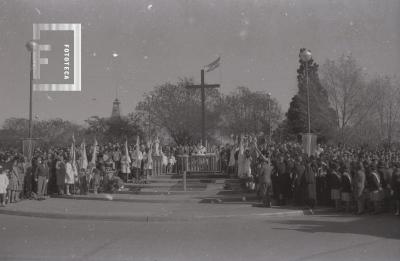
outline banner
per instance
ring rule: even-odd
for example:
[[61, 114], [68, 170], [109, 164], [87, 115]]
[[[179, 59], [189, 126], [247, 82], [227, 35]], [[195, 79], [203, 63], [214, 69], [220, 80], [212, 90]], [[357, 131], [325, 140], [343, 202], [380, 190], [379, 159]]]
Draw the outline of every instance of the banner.
[[310, 133], [306, 133], [302, 135], [302, 145], [304, 153], [305, 153], [309, 156], [311, 155], [315, 155], [316, 150], [317, 146], [317, 136], [314, 134]]
[[33, 156], [34, 151], [35, 149], [38, 145], [39, 144], [37, 139], [24, 139], [22, 143], [23, 149], [22, 147], [23, 155], [23, 156], [27, 158], [29, 162], [30, 162]]

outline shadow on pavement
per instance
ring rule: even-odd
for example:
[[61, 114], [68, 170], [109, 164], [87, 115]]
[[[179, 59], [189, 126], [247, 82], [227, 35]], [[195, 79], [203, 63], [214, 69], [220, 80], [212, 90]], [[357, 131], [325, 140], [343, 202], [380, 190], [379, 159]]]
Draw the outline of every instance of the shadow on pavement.
[[332, 214], [318, 215], [318, 220], [311, 218], [306, 220], [304, 219], [293, 219], [276, 221], [268, 220], [269, 223], [273, 222], [277, 224], [292, 226], [292, 228], [272, 228], [278, 230], [291, 230], [309, 233], [333, 233], [354, 234], [367, 235], [384, 238], [393, 239], [400, 239], [400, 218], [389, 214], [371, 215], [356, 216], [349, 214], [336, 214], [338, 215]]

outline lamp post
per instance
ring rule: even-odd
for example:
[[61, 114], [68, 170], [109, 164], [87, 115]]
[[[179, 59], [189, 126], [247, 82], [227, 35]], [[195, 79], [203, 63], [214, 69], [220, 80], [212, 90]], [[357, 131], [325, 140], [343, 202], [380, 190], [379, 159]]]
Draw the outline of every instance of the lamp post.
[[152, 121], [151, 112], [152, 114], [151, 110], [151, 106], [153, 105], [153, 96], [154, 98], [153, 94], [149, 94], [148, 97], [149, 104], [148, 107], [148, 140], [150, 141], [152, 135], [151, 130], [151, 119]]
[[34, 67], [36, 66], [34, 63], [34, 54], [37, 47], [37, 43], [35, 41], [31, 40], [26, 45], [26, 47], [30, 53], [30, 86], [29, 93], [30, 91], [29, 100], [29, 122], [28, 133], [28, 137], [31, 141], [33, 134], [32, 129], [33, 125], [32, 124], [32, 101], [33, 89], [33, 85]]
[[307, 99], [307, 108], [308, 126], [308, 133], [311, 133], [310, 111], [310, 104], [309, 85], [308, 64], [308, 62], [312, 59], [312, 55], [310, 51], [305, 49], [301, 49], [300, 52], [299, 56], [301, 60], [305, 63], [305, 71], [306, 81]]
[[269, 139], [269, 143], [271, 143], [272, 137], [271, 138], [272, 134], [271, 117], [271, 93], [267, 93], [268, 101], [268, 129]]

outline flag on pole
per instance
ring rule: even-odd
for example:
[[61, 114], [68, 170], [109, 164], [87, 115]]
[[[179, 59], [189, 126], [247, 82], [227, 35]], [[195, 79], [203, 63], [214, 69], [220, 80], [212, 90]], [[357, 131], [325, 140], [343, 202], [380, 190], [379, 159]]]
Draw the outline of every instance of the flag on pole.
[[129, 155], [128, 144], [127, 140], [126, 138], [125, 145], [125, 155], [128, 163], [131, 163], [131, 160]]
[[86, 170], [88, 166], [88, 163], [86, 151], [86, 146], [84, 141], [81, 145], [81, 154], [82, 154], [80, 158], [80, 168], [82, 168]]
[[95, 165], [96, 163], [97, 152], [97, 148], [98, 144], [96, 138], [94, 140], [93, 151], [92, 156], [91, 163]]
[[220, 55], [216, 60], [209, 64], [205, 66], [205, 68], [206, 72], [210, 72], [219, 67], [220, 65], [221, 59]]

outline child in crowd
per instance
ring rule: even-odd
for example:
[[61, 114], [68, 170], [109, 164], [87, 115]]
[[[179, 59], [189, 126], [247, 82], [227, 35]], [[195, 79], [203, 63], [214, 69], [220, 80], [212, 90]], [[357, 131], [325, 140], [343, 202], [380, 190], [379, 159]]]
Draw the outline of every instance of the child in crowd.
[[8, 180], [7, 174], [5, 170], [1, 165], [0, 167], [0, 205], [1, 207], [5, 207], [5, 201], [7, 189], [9, 182], [9, 178]]
[[167, 173], [172, 173], [173, 171], [174, 166], [176, 162], [176, 161], [175, 157], [173, 153], [169, 153], [168, 162], [167, 169]]

